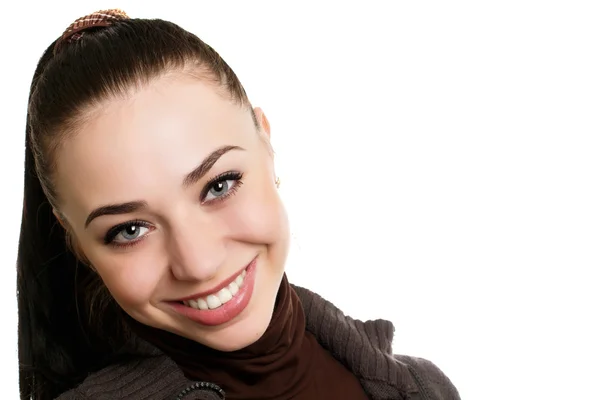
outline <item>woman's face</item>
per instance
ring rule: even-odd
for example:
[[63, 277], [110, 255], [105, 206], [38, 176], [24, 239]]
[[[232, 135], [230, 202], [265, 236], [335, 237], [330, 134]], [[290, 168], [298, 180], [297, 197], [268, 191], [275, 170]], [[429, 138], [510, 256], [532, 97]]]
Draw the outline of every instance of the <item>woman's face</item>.
[[56, 183], [60, 201], [60, 210], [79, 247], [96, 270], [115, 299], [128, 314], [139, 322], [186, 337], [218, 350], [229, 351], [242, 348], [256, 341], [265, 331], [270, 321], [288, 250], [289, 232], [287, 217], [277, 192], [272, 156], [267, 143], [270, 133], [268, 123], [260, 109], [254, 110], [263, 129], [258, 134], [249, 111], [225, 99], [212, 85], [182, 75], [161, 78], [127, 98], [113, 99], [94, 110], [75, 135], [66, 140], [57, 153]]

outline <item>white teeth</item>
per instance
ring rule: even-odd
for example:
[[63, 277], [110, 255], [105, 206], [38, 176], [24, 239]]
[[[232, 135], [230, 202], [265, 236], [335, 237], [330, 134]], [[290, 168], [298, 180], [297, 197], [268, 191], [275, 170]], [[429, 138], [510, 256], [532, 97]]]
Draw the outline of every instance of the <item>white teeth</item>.
[[224, 304], [233, 298], [232, 294], [229, 290], [228, 288], [222, 288], [217, 294], [217, 296], [222, 304]]
[[209, 295], [207, 298], [207, 303], [209, 308], [211, 309], [215, 309], [221, 306], [222, 304], [220, 300], [217, 296], [213, 295]]
[[210, 295], [205, 298], [200, 298], [193, 300], [184, 301], [184, 304], [192, 308], [203, 310], [215, 309], [231, 300], [238, 292], [244, 281], [246, 274], [245, 269], [241, 274], [237, 276], [235, 280], [215, 294]]
[[239, 291], [239, 287], [235, 281], [231, 283], [230, 283], [229, 287], [228, 285], [229, 290], [234, 297], [235, 295]]
[[203, 310], [207, 310], [209, 309], [208, 304], [206, 300], [200, 298], [200, 299], [197, 300], [198, 308], [198, 309]]

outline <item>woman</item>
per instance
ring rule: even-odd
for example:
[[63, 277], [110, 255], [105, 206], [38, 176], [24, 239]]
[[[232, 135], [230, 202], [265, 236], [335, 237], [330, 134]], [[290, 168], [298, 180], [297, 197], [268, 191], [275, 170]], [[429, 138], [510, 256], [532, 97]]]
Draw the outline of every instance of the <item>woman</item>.
[[277, 192], [278, 180], [274, 171], [269, 122], [261, 109], [252, 107], [237, 76], [212, 48], [176, 25], [162, 20], [131, 19], [120, 10], [103, 10], [77, 20], [43, 54], [33, 78], [28, 111], [24, 208], [18, 259], [19, 341], [21, 399], [459, 399], [456, 388], [436, 366], [426, 360], [391, 354], [392, 323], [380, 320], [363, 323], [344, 316], [335, 306], [310, 291], [289, 284], [284, 273], [289, 237], [288, 221]]

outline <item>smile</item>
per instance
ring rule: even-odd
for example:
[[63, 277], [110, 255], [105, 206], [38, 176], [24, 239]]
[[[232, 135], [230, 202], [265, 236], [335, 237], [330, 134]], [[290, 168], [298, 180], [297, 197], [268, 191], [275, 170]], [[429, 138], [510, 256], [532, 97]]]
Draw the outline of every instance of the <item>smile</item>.
[[229, 322], [239, 315], [248, 305], [253, 293], [257, 264], [257, 258], [255, 258], [243, 270], [230, 278], [224, 281], [216, 287], [208, 291], [200, 293], [169, 303], [173, 310], [177, 313], [197, 323], [207, 326], [216, 326]]
[[247, 273], [247, 269], [244, 269], [240, 274], [236, 276], [234, 280], [225, 287], [224, 287], [217, 292], [209, 295], [188, 300], [183, 300], [182, 303], [189, 307], [201, 310], [216, 309], [227, 303], [234, 298], [239, 291], [240, 288], [243, 287], [244, 279]]

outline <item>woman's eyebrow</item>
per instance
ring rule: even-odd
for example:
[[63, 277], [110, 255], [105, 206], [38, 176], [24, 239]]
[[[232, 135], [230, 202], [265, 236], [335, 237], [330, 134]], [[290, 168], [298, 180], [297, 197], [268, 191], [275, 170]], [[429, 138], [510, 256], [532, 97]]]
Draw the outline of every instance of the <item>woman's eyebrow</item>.
[[111, 215], [126, 214], [134, 212], [147, 207], [147, 202], [143, 201], [134, 201], [126, 203], [107, 205], [99, 207], [93, 210], [88, 216], [85, 223], [85, 228], [87, 228], [94, 219], [104, 215]]
[[202, 178], [212, 167], [221, 156], [232, 150], [245, 150], [238, 146], [227, 145], [219, 148], [215, 150], [204, 159], [201, 164], [188, 174], [185, 177], [182, 184], [184, 187], [188, 187], [192, 185]]

